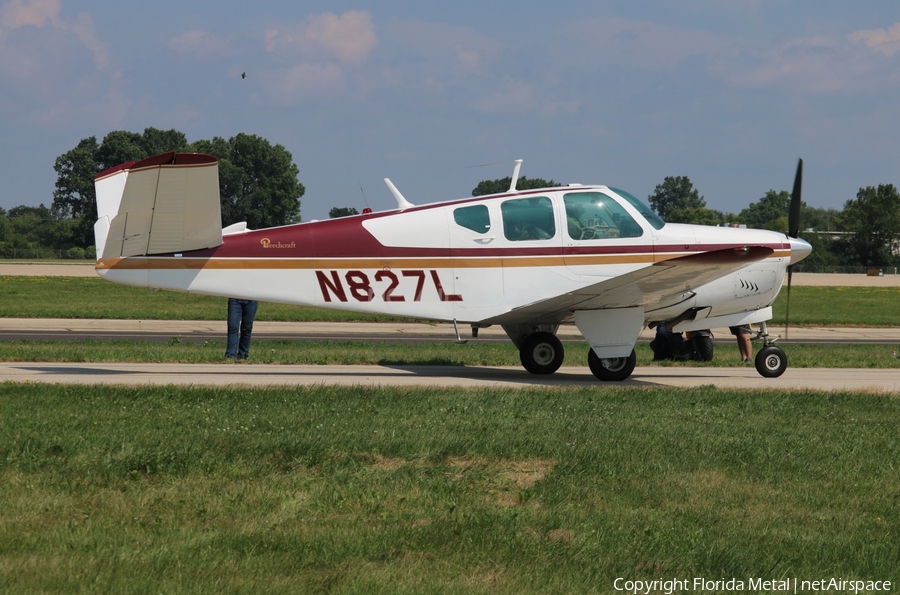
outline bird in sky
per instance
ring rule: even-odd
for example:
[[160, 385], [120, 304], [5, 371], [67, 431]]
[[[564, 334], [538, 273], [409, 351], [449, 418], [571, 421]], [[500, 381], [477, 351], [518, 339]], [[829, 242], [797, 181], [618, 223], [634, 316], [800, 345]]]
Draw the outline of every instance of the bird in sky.
[[241, 77], [243, 79], [247, 78], [246, 77], [246, 72], [242, 72]]

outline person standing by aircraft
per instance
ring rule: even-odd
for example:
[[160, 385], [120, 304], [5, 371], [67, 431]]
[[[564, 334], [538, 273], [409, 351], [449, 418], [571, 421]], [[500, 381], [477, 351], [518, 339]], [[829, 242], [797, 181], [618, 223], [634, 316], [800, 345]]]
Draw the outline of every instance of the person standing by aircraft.
[[729, 327], [729, 329], [736, 338], [741, 357], [741, 363], [748, 363], [752, 361], [752, 345], [750, 337], [751, 331], [749, 324]]
[[227, 329], [228, 335], [225, 356], [227, 358], [243, 360], [248, 358], [253, 324], [259, 301], [234, 298], [228, 298], [228, 305]]

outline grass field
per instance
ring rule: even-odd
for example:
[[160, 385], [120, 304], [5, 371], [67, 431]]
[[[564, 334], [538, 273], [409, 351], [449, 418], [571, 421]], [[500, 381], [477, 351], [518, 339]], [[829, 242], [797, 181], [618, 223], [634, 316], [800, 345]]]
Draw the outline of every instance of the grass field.
[[[179, 292], [141, 289], [107, 282], [99, 278], [20, 276], [0, 276], [0, 317], [145, 319], [150, 320], [224, 320], [227, 299]], [[267, 303], [259, 309], [257, 320], [286, 321], [387, 321], [395, 318], [279, 304]]]
[[[153, 291], [109, 283], [99, 278], [0, 276], [0, 317], [89, 318], [121, 318], [195, 320], [222, 320], [226, 307], [226, 299], [166, 291]], [[790, 321], [794, 325], [857, 326], [900, 326], [900, 308], [895, 307], [900, 299], [900, 287], [792, 287]], [[259, 310], [258, 319], [277, 321], [372, 321], [397, 319], [311, 308], [266, 303]], [[783, 324], [787, 294], [783, 291], [774, 304], [774, 324]]]
[[[622, 388], [481, 390], [319, 387], [268, 389], [140, 388], [14, 384], [0, 385], [0, 593], [614, 593], [613, 580], [830, 578], [900, 581], [900, 397], [880, 394]], [[223, 320], [224, 299], [127, 288], [96, 279], [0, 277], [0, 316]], [[516, 349], [508, 343], [402, 345], [356, 342], [316, 343], [254, 340], [251, 358], [258, 363], [389, 363], [465, 365], [519, 365]], [[224, 341], [185, 344], [175, 337], [167, 343], [5, 341], [0, 346], [2, 360], [197, 362], [223, 361]], [[793, 288], [791, 323], [890, 326], [900, 324], [895, 288]], [[788, 353], [791, 367], [900, 367], [889, 346], [791, 346]], [[379, 320], [371, 317], [265, 303], [258, 320]], [[710, 364], [668, 362], [656, 365], [732, 365], [737, 352], [731, 337]], [[566, 365], [585, 365], [586, 345], [567, 343]], [[649, 346], [638, 345], [638, 365], [651, 365]], [[783, 316], [784, 295], [775, 305], [776, 317]]]
[[799, 392], [787, 395], [764, 391], [592, 389], [477, 390], [330, 388], [252, 390], [6, 385], [0, 388], [0, 591], [15, 593], [612, 593], [614, 579], [708, 578], [900, 580], [900, 440], [900, 399], [884, 395]]

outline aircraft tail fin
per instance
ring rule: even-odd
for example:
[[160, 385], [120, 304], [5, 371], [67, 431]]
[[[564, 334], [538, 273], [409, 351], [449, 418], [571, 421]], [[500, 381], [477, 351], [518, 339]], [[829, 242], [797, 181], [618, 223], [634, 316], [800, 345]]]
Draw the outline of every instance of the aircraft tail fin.
[[99, 218], [95, 224], [95, 241], [98, 259], [170, 253], [215, 247], [222, 244], [222, 228], [217, 159], [207, 154], [169, 152], [136, 162], [129, 162], [100, 173], [94, 178]]

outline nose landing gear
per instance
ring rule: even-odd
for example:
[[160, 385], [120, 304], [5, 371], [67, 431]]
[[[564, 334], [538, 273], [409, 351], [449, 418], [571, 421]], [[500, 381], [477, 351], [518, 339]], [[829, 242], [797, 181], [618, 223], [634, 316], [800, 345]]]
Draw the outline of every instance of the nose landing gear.
[[780, 347], [773, 345], [779, 337], [770, 338], [767, 329], [766, 322], [760, 322], [760, 330], [755, 339], [762, 339], [765, 345], [757, 354], [754, 361], [756, 369], [761, 376], [768, 378], [775, 378], [781, 376], [787, 368], [788, 364], [787, 354]]

